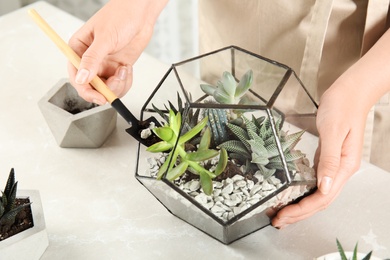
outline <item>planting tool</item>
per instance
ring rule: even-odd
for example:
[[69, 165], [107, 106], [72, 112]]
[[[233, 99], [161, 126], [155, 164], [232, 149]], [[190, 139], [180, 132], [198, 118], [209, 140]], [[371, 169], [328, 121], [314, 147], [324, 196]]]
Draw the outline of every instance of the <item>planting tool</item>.
[[[149, 147], [152, 143], [148, 139], [152, 137], [145, 139], [141, 138], [141, 131], [148, 128], [151, 123], [154, 123], [155, 126], [161, 126], [157, 119], [155, 117], [151, 117], [145, 120], [141, 121], [136, 118], [121, 101], [108, 87], [97, 75], [90, 83], [98, 92], [102, 94], [115, 110], [129, 123], [131, 127], [125, 130], [128, 133], [141, 143]], [[57, 46], [65, 55], [69, 60], [77, 69], [79, 68], [81, 59], [73, 50], [47, 23], [33, 8], [28, 11], [29, 14], [37, 24]]]

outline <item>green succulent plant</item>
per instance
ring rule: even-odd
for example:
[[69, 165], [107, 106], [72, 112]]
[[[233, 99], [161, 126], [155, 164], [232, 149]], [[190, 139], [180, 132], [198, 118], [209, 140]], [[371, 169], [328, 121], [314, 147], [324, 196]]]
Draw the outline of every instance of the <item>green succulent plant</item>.
[[[336, 240], [337, 246], [341, 259], [342, 260], [349, 260], [347, 257], [343, 248], [341, 244], [337, 238]], [[357, 245], [355, 245], [352, 257], [350, 260], [358, 260], [357, 255], [358, 243], [355, 244]], [[366, 255], [360, 260], [369, 260], [371, 258], [372, 252], [371, 250], [367, 255]]]
[[213, 145], [217, 146], [221, 143], [226, 141], [230, 138], [227, 132], [226, 126], [228, 122], [227, 111], [223, 109], [219, 109], [207, 108], [209, 109], [204, 109], [203, 114], [206, 117], [208, 117], [208, 122], [207, 124], [210, 128], [212, 132], [212, 137], [211, 137]]
[[223, 72], [221, 80], [217, 81], [217, 86], [213, 86], [208, 84], [201, 84], [200, 86], [203, 91], [207, 94], [214, 97], [216, 101], [222, 104], [245, 104], [248, 100], [245, 95], [247, 91], [251, 86], [253, 79], [253, 72], [254, 71], [250, 70], [244, 74], [238, 83], [234, 77], [231, 73], [227, 71]]
[[[168, 180], [172, 181], [180, 177], [188, 170], [191, 172], [200, 176], [201, 187], [206, 194], [211, 194], [213, 189], [212, 180], [214, 178], [223, 172], [227, 164], [227, 153], [225, 149], [221, 149], [220, 151], [209, 149], [211, 138], [211, 131], [206, 125], [208, 121], [207, 117], [203, 118], [198, 124], [184, 134], [180, 136], [180, 130], [182, 122], [181, 114], [179, 111], [175, 114], [173, 110], [170, 110], [168, 123], [161, 127], [154, 128], [153, 131], [162, 141], [159, 142], [147, 148], [147, 151], [154, 152], [169, 152], [168, 156], [162, 166], [161, 166], [157, 175], [157, 179], [161, 179], [166, 171], [167, 172], [166, 177]], [[202, 136], [198, 148], [195, 152], [187, 152], [185, 149], [185, 143], [189, 141], [200, 133], [205, 128]], [[203, 167], [201, 162], [205, 161], [217, 156], [219, 154], [219, 161], [213, 173]]]
[[0, 226], [10, 226], [14, 224], [17, 215], [22, 209], [31, 204], [29, 203], [24, 204], [17, 206], [16, 204], [17, 184], [18, 184], [15, 180], [15, 173], [13, 168], [12, 168], [9, 175], [8, 179], [1, 197], [0, 204]]
[[[230, 152], [230, 157], [235, 158], [246, 164], [254, 164], [266, 179], [271, 176], [278, 170], [283, 170], [283, 164], [277, 146], [276, 140], [274, 136], [270, 120], [264, 117], [248, 119], [242, 115], [243, 123], [244, 124], [240, 125], [229, 123], [226, 125], [237, 138], [237, 139], [227, 141], [219, 145], [220, 148], [223, 148]], [[300, 139], [304, 132], [302, 131], [289, 135], [281, 129], [281, 119], [278, 119], [275, 124], [276, 133], [280, 141], [281, 147], [289, 170], [296, 170], [295, 161], [305, 156], [302, 152], [293, 149]]]
[[[153, 109], [167, 122], [169, 121], [169, 113], [166, 113], [171, 110], [176, 114], [179, 112], [182, 114], [184, 112], [184, 108], [182, 100], [178, 92], [177, 94], [177, 107], [173, 105], [171, 101], [168, 101], [168, 106], [164, 105], [165, 109], [163, 109], [157, 108], [153, 103], [152, 105]], [[182, 129], [182, 133], [184, 133], [188, 131], [195, 126], [198, 122], [200, 111], [201, 110], [197, 109], [196, 108], [195, 113], [192, 109], [187, 111], [187, 115], [186, 116], [188, 120], [186, 120], [183, 124]]]

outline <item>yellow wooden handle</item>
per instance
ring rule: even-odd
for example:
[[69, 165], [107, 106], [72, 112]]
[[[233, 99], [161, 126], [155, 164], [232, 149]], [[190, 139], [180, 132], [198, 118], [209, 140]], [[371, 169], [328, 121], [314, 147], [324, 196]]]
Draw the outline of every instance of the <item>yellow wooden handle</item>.
[[[73, 50], [47, 23], [33, 8], [27, 11], [29, 14], [40, 28], [41, 28], [65, 55], [68, 59], [77, 69], [79, 68], [81, 59]], [[94, 88], [106, 98], [109, 103], [112, 103], [117, 97], [97, 75], [90, 83]]]

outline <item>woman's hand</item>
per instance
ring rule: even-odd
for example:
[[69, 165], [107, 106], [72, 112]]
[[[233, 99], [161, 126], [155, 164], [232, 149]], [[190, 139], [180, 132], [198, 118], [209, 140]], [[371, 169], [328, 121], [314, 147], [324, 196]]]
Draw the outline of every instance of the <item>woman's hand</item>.
[[350, 177], [356, 172], [360, 165], [361, 155], [365, 124], [367, 113], [362, 107], [359, 101], [353, 99], [353, 95], [347, 92], [348, 87], [338, 86], [335, 85], [326, 92], [322, 97], [317, 115], [317, 128], [319, 132], [319, 145], [316, 152], [315, 161], [315, 166], [317, 170], [317, 182], [318, 190], [313, 194], [305, 198], [298, 203], [286, 207], [279, 212], [272, 222], [273, 226], [282, 228], [289, 224], [293, 223], [306, 218], [321, 210], [327, 208], [340, 192]]
[[340, 192], [343, 186], [359, 167], [360, 163], [366, 117], [371, 107], [386, 93], [390, 90], [390, 31], [388, 30], [381, 38], [365, 55], [334, 82], [330, 88], [324, 93], [321, 99], [317, 115], [317, 127], [319, 134], [319, 146], [316, 153], [315, 164], [317, 169], [318, 189], [315, 193], [303, 199], [299, 203], [288, 206], [279, 211], [271, 222], [276, 227], [282, 227], [306, 218], [328, 207]]
[[68, 70], [71, 83], [76, 89], [81, 97], [87, 101], [99, 104], [106, 104], [106, 99], [89, 85], [89, 82], [97, 75], [103, 79], [109, 87], [117, 96], [122, 97], [130, 89], [132, 82], [132, 67], [140, 55], [147, 45], [152, 35], [155, 22], [158, 16], [166, 4], [168, 0], [111, 0], [93, 16], [73, 35], [69, 41], [70, 47], [82, 58], [80, 66], [78, 70], [68, 62]]

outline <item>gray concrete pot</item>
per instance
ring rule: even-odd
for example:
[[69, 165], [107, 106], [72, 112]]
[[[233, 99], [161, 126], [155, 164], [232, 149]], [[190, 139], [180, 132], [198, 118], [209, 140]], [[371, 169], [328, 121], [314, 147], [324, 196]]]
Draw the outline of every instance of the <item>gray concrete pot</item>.
[[87, 102], [78, 96], [77, 92], [67, 79], [61, 79], [38, 103], [41, 111], [59, 146], [65, 148], [98, 148], [104, 143], [116, 127], [117, 115], [116, 111], [108, 104], [100, 106]]
[[26, 230], [4, 240], [0, 242], [0, 259], [11, 259], [24, 260], [22, 259], [36, 260], [40, 259], [45, 251], [49, 244], [48, 236], [45, 223], [42, 205], [40, 196], [39, 191], [35, 190], [19, 190], [17, 198], [29, 198], [31, 203], [31, 208], [33, 219], [34, 226]]

